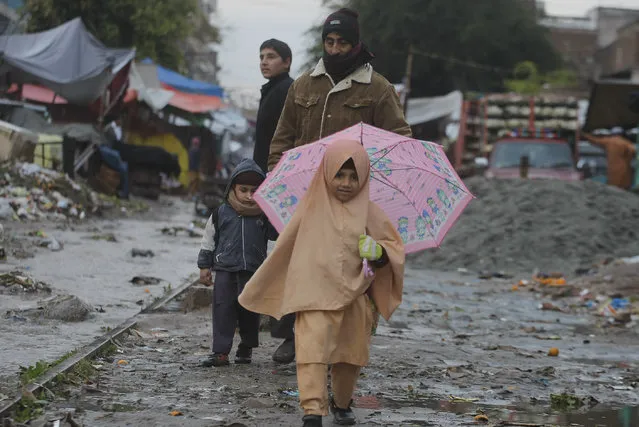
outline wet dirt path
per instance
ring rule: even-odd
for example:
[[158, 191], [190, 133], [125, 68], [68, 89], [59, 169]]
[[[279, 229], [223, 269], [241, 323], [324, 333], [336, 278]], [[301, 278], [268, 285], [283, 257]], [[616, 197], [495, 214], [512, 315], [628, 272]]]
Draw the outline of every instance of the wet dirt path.
[[[28, 223], [4, 223], [5, 235], [20, 239], [24, 250], [35, 253], [33, 257], [21, 259], [9, 257], [7, 262], [0, 264], [0, 273], [19, 270], [36, 279], [50, 284], [53, 289], [52, 295], [42, 294], [31, 296], [5, 294], [0, 296], [0, 374], [0, 394], [11, 395], [15, 394], [18, 366], [29, 366], [40, 360], [52, 362], [70, 351], [87, 344], [97, 337], [139, 312], [141, 308], [164, 294], [169, 287], [175, 288], [196, 271], [195, 262], [200, 238], [190, 237], [183, 231], [174, 236], [163, 234], [161, 229], [165, 227], [187, 227], [192, 219], [192, 205], [175, 198], [153, 205], [149, 213], [138, 215], [135, 219], [91, 220], [83, 224], [67, 226], [52, 222]], [[73, 295], [92, 305], [95, 310], [86, 321], [72, 323], [20, 315], [20, 310], [37, 308], [44, 300], [58, 295]], [[63, 250], [55, 252], [37, 246], [39, 238], [28, 237], [29, 233], [39, 230], [63, 244]], [[162, 280], [157, 284], [135, 285], [130, 282], [134, 276], [152, 276]], [[132, 257], [132, 249], [152, 250], [154, 257]], [[108, 235], [115, 237], [116, 242], [100, 239]], [[11, 309], [16, 314], [6, 316]]]
[[[437, 426], [473, 425], [478, 410], [484, 410], [493, 424], [505, 421], [549, 425], [618, 426], [627, 427], [639, 425], [639, 412], [636, 408], [616, 409], [639, 405], [636, 386], [639, 375], [639, 342], [636, 331], [628, 329], [600, 329], [591, 313], [568, 314], [539, 310], [538, 305], [544, 301], [531, 292], [511, 292], [508, 282], [491, 283], [464, 276], [426, 271], [408, 270], [403, 304], [389, 324], [382, 324], [373, 340], [370, 365], [364, 369], [355, 398], [356, 413], [362, 426], [430, 425]], [[146, 315], [138, 325], [140, 333], [132, 335], [120, 344], [120, 353], [101, 364], [99, 377], [89, 391], [86, 387], [77, 388], [69, 398], [56, 402], [52, 408], [77, 408], [76, 420], [92, 426], [134, 425], [157, 426], [300, 426], [294, 365], [277, 366], [269, 358], [279, 343], [263, 332], [253, 365], [210, 369], [198, 367], [198, 361], [207, 354], [210, 343], [210, 315], [207, 309], [188, 313], [174, 312]], [[590, 400], [592, 407], [571, 413], [550, 413], [550, 395], [565, 392]], [[551, 346], [560, 349], [559, 357], [546, 356]], [[171, 416], [170, 411], [179, 411], [180, 416]]]

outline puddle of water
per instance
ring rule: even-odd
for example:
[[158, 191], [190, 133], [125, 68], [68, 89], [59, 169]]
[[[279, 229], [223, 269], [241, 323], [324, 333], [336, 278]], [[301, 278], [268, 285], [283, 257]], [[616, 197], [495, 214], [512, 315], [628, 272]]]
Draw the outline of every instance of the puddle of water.
[[[545, 425], [572, 426], [623, 427], [634, 427], [639, 426], [639, 407], [626, 407], [618, 409], [604, 408], [594, 408], [585, 412], [563, 413], [542, 413], [539, 407], [510, 405], [504, 406], [495, 406], [464, 402], [452, 402], [448, 400], [427, 399], [413, 400], [398, 400], [390, 398], [379, 398], [379, 407], [395, 409], [410, 407], [428, 408], [437, 411], [453, 413], [458, 415], [475, 413], [481, 408], [492, 421], [497, 420], [512, 422]], [[366, 406], [370, 407], [374, 405], [366, 399]]]

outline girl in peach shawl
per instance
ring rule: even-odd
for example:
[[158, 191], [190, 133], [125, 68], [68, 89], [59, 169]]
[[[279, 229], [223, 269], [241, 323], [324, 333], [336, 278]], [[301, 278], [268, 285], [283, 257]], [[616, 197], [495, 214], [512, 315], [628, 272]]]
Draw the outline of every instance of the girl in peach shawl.
[[[248, 283], [238, 300], [246, 309], [278, 318], [290, 313], [296, 313], [295, 336], [298, 387], [300, 394], [300, 404], [304, 411], [303, 426], [308, 427], [321, 426], [330, 406], [337, 424], [351, 425], [357, 422], [351, 408], [352, 396], [360, 370], [368, 362], [371, 330], [373, 322], [372, 303], [383, 317], [388, 319], [401, 302], [405, 256], [401, 237], [382, 210], [369, 200], [369, 182], [370, 162], [366, 151], [359, 142], [345, 140], [330, 144], [308, 190], [290, 221], [279, 237], [274, 250]], [[327, 368], [330, 363], [333, 395], [329, 402], [327, 387]], [[365, 268], [366, 264], [373, 267], [374, 276]]]

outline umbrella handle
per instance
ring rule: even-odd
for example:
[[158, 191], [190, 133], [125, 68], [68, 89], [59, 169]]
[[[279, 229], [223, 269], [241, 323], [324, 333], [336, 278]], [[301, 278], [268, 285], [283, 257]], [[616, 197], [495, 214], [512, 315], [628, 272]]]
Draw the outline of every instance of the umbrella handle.
[[374, 277], [375, 274], [372, 268], [370, 267], [367, 259], [363, 259], [363, 263], [362, 261], [364, 273], [366, 278], [373, 277]]

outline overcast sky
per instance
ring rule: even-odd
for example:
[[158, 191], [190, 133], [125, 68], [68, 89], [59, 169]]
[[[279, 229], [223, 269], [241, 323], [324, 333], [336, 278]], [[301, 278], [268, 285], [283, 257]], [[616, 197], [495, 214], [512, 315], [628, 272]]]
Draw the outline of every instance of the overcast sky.
[[[220, 75], [220, 83], [226, 87], [244, 87], [257, 91], [265, 81], [259, 72], [258, 46], [265, 40], [271, 38], [281, 39], [289, 44], [293, 52], [293, 76], [298, 75], [300, 65], [305, 62], [304, 52], [309, 42], [304, 33], [313, 25], [322, 21], [326, 13], [320, 6], [321, 0], [218, 0], [218, 11], [216, 21], [223, 29], [223, 43], [219, 50], [219, 63], [222, 68]], [[552, 15], [561, 15], [582, 16], [591, 8], [601, 6], [639, 8], [639, 0], [546, 0], [546, 11]]]

